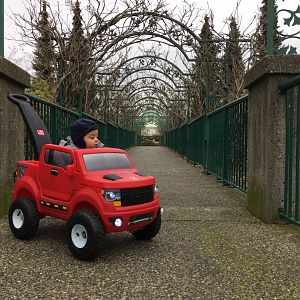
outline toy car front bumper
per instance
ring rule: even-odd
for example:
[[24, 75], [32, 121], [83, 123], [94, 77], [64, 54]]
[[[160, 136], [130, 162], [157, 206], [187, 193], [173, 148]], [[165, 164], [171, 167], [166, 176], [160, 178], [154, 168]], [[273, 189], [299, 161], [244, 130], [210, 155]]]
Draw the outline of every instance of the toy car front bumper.
[[158, 204], [157, 206], [144, 209], [140, 209], [132, 211], [121, 211], [102, 215], [102, 219], [104, 227], [106, 233], [118, 232], [127, 231], [135, 231], [149, 224], [154, 221], [161, 209]]

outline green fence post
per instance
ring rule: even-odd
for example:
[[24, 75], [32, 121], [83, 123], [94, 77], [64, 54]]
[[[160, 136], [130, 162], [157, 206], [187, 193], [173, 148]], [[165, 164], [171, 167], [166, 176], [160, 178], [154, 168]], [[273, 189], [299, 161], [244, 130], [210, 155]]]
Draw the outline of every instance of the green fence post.
[[57, 108], [53, 106], [51, 106], [50, 109], [50, 131], [51, 139], [53, 143], [57, 143], [58, 141], [57, 131], [58, 127], [57, 126]]
[[0, 0], [0, 57], [4, 57], [4, 0]]
[[295, 221], [299, 223], [299, 214], [300, 190], [298, 182], [299, 182], [300, 173], [299, 169], [300, 163], [300, 122], [299, 124], [300, 116], [300, 108], [299, 110], [300, 102], [300, 87], [298, 87], [296, 103], [297, 107], [297, 118], [296, 139], [296, 147], [295, 151], [296, 153], [296, 172], [295, 179], [296, 185], [295, 190], [296, 188], [295, 195]]
[[270, 55], [274, 55], [274, 45], [273, 34], [274, 30], [275, 14], [275, 0], [268, 0], [267, 22], [267, 54]]
[[223, 184], [227, 183], [228, 181], [228, 153], [229, 153], [228, 149], [229, 145], [228, 140], [229, 126], [228, 109], [224, 108], [222, 114], [224, 115], [222, 116], [223, 122], [223, 164], [223, 175], [222, 173], [223, 179]]

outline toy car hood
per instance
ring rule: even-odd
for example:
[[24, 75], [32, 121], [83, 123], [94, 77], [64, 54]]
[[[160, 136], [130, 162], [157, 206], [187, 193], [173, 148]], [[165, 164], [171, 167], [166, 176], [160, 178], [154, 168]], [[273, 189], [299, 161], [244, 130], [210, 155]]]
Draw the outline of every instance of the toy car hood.
[[149, 176], [138, 173], [136, 169], [131, 170], [121, 170], [101, 171], [90, 173], [85, 174], [87, 182], [91, 186], [98, 187], [109, 188], [117, 188], [115, 189], [126, 188], [139, 187], [147, 185], [155, 185], [155, 179], [153, 176]]

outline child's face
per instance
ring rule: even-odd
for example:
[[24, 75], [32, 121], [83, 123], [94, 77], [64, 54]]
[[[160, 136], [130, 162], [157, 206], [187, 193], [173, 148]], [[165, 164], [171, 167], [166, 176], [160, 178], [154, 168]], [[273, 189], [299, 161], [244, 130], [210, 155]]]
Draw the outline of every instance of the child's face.
[[95, 148], [97, 147], [99, 143], [98, 136], [98, 130], [96, 129], [86, 134], [83, 138], [84, 141], [86, 145], [86, 148]]

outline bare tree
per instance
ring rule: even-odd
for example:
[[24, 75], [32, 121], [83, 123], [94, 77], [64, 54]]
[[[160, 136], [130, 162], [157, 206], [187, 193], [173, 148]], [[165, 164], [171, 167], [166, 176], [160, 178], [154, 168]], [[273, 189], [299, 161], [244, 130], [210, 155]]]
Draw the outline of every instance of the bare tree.
[[[268, 0], [262, 0], [262, 2], [259, 13], [259, 20], [254, 33], [252, 37], [253, 41], [253, 44], [251, 56], [252, 60], [251, 59], [252, 64], [253, 64], [262, 58], [267, 55], [267, 25], [268, 21], [267, 17], [268, 9]], [[278, 54], [279, 50], [281, 47], [281, 41], [280, 36], [278, 30], [278, 20], [276, 12], [278, 8], [275, 4], [275, 20], [274, 25], [273, 38], [274, 54]]]
[[224, 59], [223, 69], [224, 67], [225, 81], [224, 88], [225, 92], [224, 97], [226, 101], [225, 102], [229, 102], [235, 100], [240, 97], [243, 93], [243, 80], [245, 72], [245, 68], [242, 55], [242, 50], [239, 42], [240, 34], [235, 17], [230, 17], [230, 30], [228, 36], [228, 42], [226, 42], [226, 46], [223, 61]]
[[[47, 43], [51, 46], [51, 50], [44, 54], [43, 58], [50, 62], [53, 68], [54, 92], [54, 100], [65, 106], [76, 110], [81, 103], [81, 109], [98, 117], [104, 117], [109, 120], [121, 121], [125, 124], [130, 124], [133, 115], [142, 112], [143, 108], [137, 110], [132, 109], [134, 103], [141, 100], [140, 107], [150, 105], [147, 100], [142, 100], [143, 94], [129, 98], [127, 89], [136, 89], [146, 85], [136, 82], [125, 88], [131, 77], [120, 84], [123, 63], [134, 53], [138, 51], [167, 57], [170, 53], [162, 53], [161, 49], [176, 48], [175, 61], [181, 60], [181, 63], [193, 76], [181, 78], [181, 73], [173, 68], [161, 66], [161, 72], [175, 79], [181, 80], [181, 84], [185, 87], [186, 93], [179, 94], [165, 87], [165, 95], [157, 91], [163, 87], [155, 85], [154, 96], [160, 100], [153, 100], [153, 104], [169, 116], [173, 125], [182, 123], [205, 112], [205, 105], [221, 98], [224, 93], [222, 74], [222, 56], [225, 50], [220, 48], [223, 44], [213, 41], [225, 37], [214, 32], [212, 17], [205, 16], [202, 32], [199, 31], [202, 11], [193, 4], [187, 4], [180, 9], [169, 10], [167, 5], [161, 0], [154, 3], [149, 0], [115, 0], [115, 2], [99, 0], [86, 0], [86, 5], [82, 8], [78, 0], [70, 1], [65, 1], [65, 7], [44, 0], [41, 8], [40, 0], [24, 0], [26, 4], [26, 13], [13, 15], [16, 24], [20, 29], [22, 41], [37, 48], [42, 36], [48, 37]], [[145, 69], [155, 82], [161, 78], [155, 76]], [[41, 20], [47, 20], [47, 26], [43, 26], [41, 32]], [[193, 70], [190, 62], [197, 58]], [[152, 44], [147, 50], [140, 45]], [[73, 16], [69, 21], [65, 14]], [[201, 40], [199, 44], [199, 34]], [[145, 84], [150, 85], [150, 81]]]

